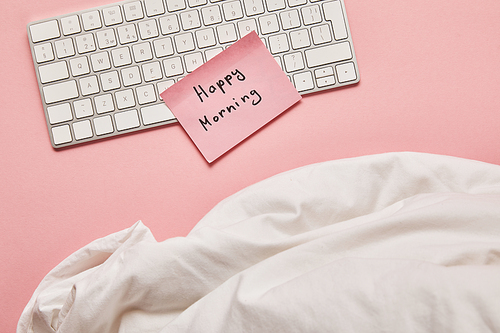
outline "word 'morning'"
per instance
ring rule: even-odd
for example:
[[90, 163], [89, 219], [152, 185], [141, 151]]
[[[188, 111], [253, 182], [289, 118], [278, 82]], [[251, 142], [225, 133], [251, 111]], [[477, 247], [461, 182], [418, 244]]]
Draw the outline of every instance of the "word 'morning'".
[[225, 89], [223, 88], [227, 83], [230, 87], [232, 84], [231, 80], [235, 77], [239, 81], [244, 81], [245, 77], [243, 73], [241, 73], [238, 69], [234, 69], [236, 70], [232, 71], [222, 79], [217, 81], [215, 84], [208, 87], [208, 92], [200, 85], [198, 85], [199, 91], [196, 87], [192, 87], [202, 103], [203, 103], [203, 96], [208, 99], [209, 95], [208, 93], [213, 94], [219, 89], [225, 95]]
[[[240, 98], [241, 102], [239, 102], [233, 97], [233, 103], [225, 108], [220, 110], [218, 113], [211, 118], [212, 123], [208, 118], [205, 114], [203, 119], [199, 119], [200, 124], [201, 124], [205, 131], [209, 131], [207, 126], [213, 126], [212, 122], [217, 123], [223, 119], [226, 113], [230, 113], [238, 108], [242, 106], [241, 103], [245, 104], [252, 98], [246, 94]], [[251, 90], [249, 94], [253, 96], [253, 98], [251, 101], [251, 105], [256, 106], [263, 100], [259, 93], [255, 90]]]

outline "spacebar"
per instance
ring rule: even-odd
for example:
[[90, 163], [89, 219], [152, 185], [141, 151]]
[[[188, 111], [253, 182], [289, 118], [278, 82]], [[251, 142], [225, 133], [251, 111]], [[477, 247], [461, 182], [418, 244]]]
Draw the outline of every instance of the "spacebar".
[[350, 59], [352, 58], [351, 48], [349, 42], [343, 42], [318, 48], [307, 50], [305, 52], [307, 63], [309, 67], [315, 67], [330, 63], [332, 63]]

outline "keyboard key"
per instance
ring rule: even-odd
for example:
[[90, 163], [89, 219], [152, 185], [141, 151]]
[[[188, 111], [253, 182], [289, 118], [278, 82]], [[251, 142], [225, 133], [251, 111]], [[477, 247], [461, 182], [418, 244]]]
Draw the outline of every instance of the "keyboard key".
[[154, 41], [154, 48], [156, 57], [160, 58], [163, 57], [174, 54], [174, 51], [172, 41], [170, 37], [165, 37], [167, 38], [158, 39]]
[[270, 52], [274, 54], [288, 51], [289, 49], [288, 39], [286, 34], [281, 34], [277, 35], [274, 35], [270, 37], [269, 36]]
[[142, 118], [144, 125], [148, 125], [164, 121], [172, 120], [176, 119], [172, 113], [164, 103], [151, 106], [141, 108], [141, 112]]
[[136, 2], [127, 3], [123, 5], [124, 10], [125, 18], [128, 21], [132, 21], [136, 20], [141, 19], [144, 17], [144, 12], [143, 14], [142, 6], [140, 1], [134, 1]]
[[322, 20], [319, 7], [318, 5], [315, 5], [307, 7], [301, 9], [302, 16], [304, 24], [306, 25], [310, 25], [312, 24], [321, 22]]
[[207, 4], [207, 0], [188, 0], [188, 3], [189, 7], [195, 7]]
[[254, 31], [258, 32], [256, 23], [254, 19], [249, 19], [251, 20], [238, 21], [238, 28], [240, 35], [240, 37], [242, 37], [253, 31]]
[[263, 34], [267, 34], [279, 31], [279, 27], [278, 20], [275, 14], [271, 14], [273, 15], [268, 15], [259, 17], [259, 24], [261, 29], [261, 33]]
[[115, 108], [113, 103], [113, 99], [111, 94], [107, 94], [103, 95], [95, 96], [94, 100], [96, 108], [96, 112], [99, 114], [114, 111]]
[[54, 143], [56, 145], [72, 142], [72, 138], [70, 129], [69, 125], [63, 125], [61, 126], [53, 127], [51, 130]]
[[90, 120], [86, 120], [82, 121], [73, 123], [73, 130], [75, 137], [76, 140], [80, 140], [90, 138], [93, 136]]
[[72, 80], [43, 87], [42, 89], [46, 104], [49, 104], [70, 99], [78, 97], [79, 95], [77, 86], [76, 81]]
[[203, 60], [202, 53], [200, 52], [195, 52], [197, 53], [192, 53], [185, 56], [186, 70], [188, 73], [193, 72], [193, 71], [204, 63]]
[[73, 105], [75, 113], [76, 118], [81, 118], [88, 117], [93, 115], [93, 109], [91, 101], [89, 98], [73, 102]]
[[220, 11], [219, 6], [211, 6], [202, 9], [202, 14], [203, 20], [205, 25], [210, 25], [217, 24], [222, 22], [222, 16]]
[[290, 38], [293, 50], [294, 49], [298, 49], [307, 47], [311, 45], [310, 39], [309, 37], [309, 33], [307, 29], [300, 29], [302, 30], [297, 30], [290, 32]]
[[297, 90], [298, 91], [300, 92], [313, 89], [314, 85], [312, 75], [310, 72], [303, 72], [305, 73], [301, 73], [293, 75], [293, 80]]
[[183, 0], [166, 0], [167, 8], [169, 12], [171, 12], [181, 10], [186, 8], [185, 1]]
[[105, 25], [108, 26], [115, 25], [123, 22], [121, 11], [119, 6], [114, 6], [107, 8], [103, 9], [103, 13], [104, 21]]
[[87, 34], [79, 36], [76, 37], [76, 41], [77, 49], [80, 54], [91, 52], [96, 50], [96, 46], [93, 34]]
[[242, 18], [243, 17], [243, 13], [241, 5], [242, 4], [238, 1], [228, 1], [224, 3], [223, 4], [223, 8], [224, 16], [227, 21], [229, 21]]
[[318, 48], [307, 50], [305, 52], [307, 63], [309, 67], [315, 67], [326, 64], [351, 59], [352, 55], [349, 42], [341, 42], [343, 43], [334, 44]]
[[98, 81], [96, 76], [88, 76], [90, 77], [86, 77], [79, 79], [80, 88], [82, 96], [89, 96], [87, 95], [95, 94], [99, 92], [99, 88]]
[[336, 84], [335, 83], [335, 77], [333, 76], [327, 76], [325, 77], [317, 78], [316, 81], [318, 87], [324, 87], [332, 85]]
[[137, 112], [137, 110], [128, 110], [130, 111], [119, 112], [114, 115], [116, 127], [118, 131], [121, 131], [134, 128], [140, 126], [139, 118]]
[[55, 46], [57, 57], [61, 59], [62, 58], [70, 57], [75, 55], [75, 51], [73, 42], [71, 38], [60, 40], [59, 40], [55, 42]]
[[314, 72], [316, 78], [319, 78], [328, 76], [332, 76], [334, 75], [333, 68], [334, 67], [328, 66], [327, 67], [319, 69], [316, 69]]
[[338, 40], [344, 39], [348, 37], [344, 18], [341, 6], [340, 1], [335, 1], [322, 4], [325, 12], [325, 19], [332, 22], [335, 39]]
[[102, 27], [102, 25], [99, 11], [95, 10], [96, 11], [93, 11], [82, 14], [82, 18], [84, 30], [88, 31], [91, 30], [97, 29]]
[[321, 25], [319, 26], [315, 26], [311, 28], [311, 32], [313, 41], [313, 43], [317, 45], [331, 42], [332, 38], [330, 30], [328, 25]]
[[137, 87], [136, 90], [138, 101], [139, 104], [142, 105], [154, 102], [156, 101], [156, 96], [155, 92], [154, 87], [151, 83], [149, 85]]
[[180, 14], [181, 23], [184, 30], [188, 30], [200, 27], [201, 23], [199, 15], [197, 10], [194, 10], [190, 11], [184, 12]]
[[72, 120], [73, 118], [70, 105], [69, 103], [59, 104], [61, 105], [52, 106], [48, 107], [47, 110], [48, 115], [50, 124], [57, 124], [63, 122]]
[[36, 24], [30, 26], [31, 39], [35, 43], [42, 41], [49, 40], [55, 38], [60, 37], [60, 33], [58, 24], [56, 20], [53, 20], [45, 22]]
[[58, 62], [45, 65], [39, 67], [39, 71], [40, 79], [42, 83], [47, 83], [57, 81], [62, 79], [69, 78], [69, 74], [67, 66], [65, 61]]
[[112, 56], [113, 62], [115, 67], [119, 67], [131, 64], [132, 60], [129, 48], [128, 47], [125, 47], [121, 48], [112, 50]]
[[262, 1], [263, 0], [243, 0], [246, 13], [248, 16], [252, 16], [264, 13], [264, 5]]
[[45, 44], [40, 44], [35, 46], [34, 48], [35, 56], [37, 63], [41, 63], [50, 61], [54, 60], [54, 54], [51, 43], [43, 43]]
[[126, 68], [121, 70], [122, 82], [125, 87], [130, 86], [141, 83], [142, 82], [140, 73], [139, 68], [140, 67], [134, 66], [132, 67]]
[[303, 54], [299, 52], [295, 52], [297, 53], [288, 54], [284, 56], [285, 67], [288, 72], [291, 72], [304, 69], [304, 63], [302, 55]]
[[337, 73], [339, 82], [343, 83], [345, 82], [352, 81], [357, 79], [357, 77], [354, 65], [351, 61], [349, 63], [338, 65], [335, 67]]
[[298, 11], [296, 9], [292, 10], [280, 13], [280, 19], [284, 30], [300, 27], [300, 20]]
[[62, 18], [61, 17], [61, 22], [62, 30], [64, 35], [70, 35], [81, 32], [81, 29], [79, 17], [77, 15], [74, 15]]
[[143, 21], [139, 23], [139, 33], [141, 37], [141, 39], [147, 39], [157, 37], [159, 34], [156, 22], [156, 20], [149, 20], [147, 21]]
[[170, 16], [165, 16], [160, 18], [160, 26], [162, 34], [166, 35], [180, 31], [178, 20], [176, 15], [168, 15]]
[[221, 43], [222, 44], [236, 41], [237, 40], [237, 36], [235, 28], [233, 24], [227, 24], [225, 25], [218, 25], [216, 29], [220, 44]]
[[214, 31], [212, 28], [207, 28], [209, 29], [205, 29], [196, 31], [196, 37], [199, 49], [200, 48], [204, 48], [216, 45], [216, 41]]
[[117, 31], [118, 33], [118, 37], [121, 44], [125, 44], [134, 42], [138, 40], [136, 29], [134, 24], [129, 24], [127, 25], [118, 27]]
[[185, 34], [176, 35], [174, 38], [175, 43], [177, 51], [177, 52], [181, 53], [194, 50], [195, 46], [193, 38], [191, 33], [183, 33]]
[[72, 58], [70, 61], [70, 66], [73, 76], [78, 76], [90, 73], [90, 69], [87, 57], [83, 56], [84, 57]]
[[266, 0], [266, 4], [268, 9], [268, 11], [274, 11], [282, 9], [285, 9], [285, 0]]
[[147, 16], [154, 16], [166, 13], [163, 4], [163, 0], [145, 0], [144, 3], [145, 3], [146, 11]]
[[134, 58], [136, 62], [142, 62], [144, 61], [153, 59], [153, 55], [150, 43], [146, 42], [146, 43], [135, 44], [132, 49], [133, 50]]
[[306, 4], [307, 2], [307, 0], [288, 0], [289, 6], [292, 7]]
[[133, 92], [130, 88], [126, 90], [118, 91], [115, 93], [116, 101], [118, 109], [124, 109], [135, 106], [136, 104]]
[[120, 83], [119, 76], [117, 71], [110, 71], [112, 72], [107, 72], [100, 75], [101, 85], [104, 92], [120, 88]]
[[317, 69], [314, 71], [316, 79], [316, 83], [318, 87], [324, 87], [331, 86], [335, 84], [335, 78], [334, 74], [333, 67], [329, 66], [328, 67]]
[[182, 61], [180, 57], [173, 57], [167, 59], [163, 61], [163, 66], [167, 77], [170, 77], [183, 74], [184, 72], [182, 64]]
[[99, 48], [102, 49], [113, 47], [117, 45], [117, 42], [114, 30], [112, 29], [105, 29], [107, 30], [98, 31], [96, 35]]
[[106, 70], [111, 68], [111, 65], [108, 53], [106, 52], [101, 52], [99, 53], [93, 54], [91, 55], [91, 59], [92, 67], [95, 72]]
[[101, 136], [99, 135], [109, 134], [113, 132], [113, 126], [111, 117], [109, 115], [105, 116], [96, 118], [93, 119], [94, 127], [96, 135]]
[[154, 62], [145, 64], [142, 65], [142, 69], [144, 80], [147, 82], [158, 80], [162, 78], [163, 77], [160, 63], [157, 61]]

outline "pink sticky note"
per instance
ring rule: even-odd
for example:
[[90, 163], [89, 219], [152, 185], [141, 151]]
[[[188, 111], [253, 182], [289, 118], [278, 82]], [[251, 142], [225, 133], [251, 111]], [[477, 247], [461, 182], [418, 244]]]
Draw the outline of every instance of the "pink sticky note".
[[209, 163], [215, 160], [301, 99], [299, 94], [255, 32], [252, 32], [166, 90], [160, 95]]

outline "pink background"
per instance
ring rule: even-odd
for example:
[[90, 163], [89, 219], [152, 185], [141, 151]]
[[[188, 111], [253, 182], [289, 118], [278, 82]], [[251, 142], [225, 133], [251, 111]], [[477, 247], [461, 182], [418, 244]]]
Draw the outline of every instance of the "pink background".
[[206, 162], [179, 125], [167, 127], [56, 152], [51, 148], [44, 119], [27, 39], [26, 24], [31, 21], [109, 3], [105, 0], [6, 0], [1, 3], [6, 11], [0, 21], [2, 36], [0, 47], [0, 84], [2, 123], [0, 134], [0, 312], [0, 332], [13, 332], [21, 312], [41, 279], [65, 257], [95, 239], [128, 227], [140, 219], [149, 227], [159, 241], [176, 236], [183, 236], [220, 200], [251, 184], [283, 171], [321, 161], [392, 151], [415, 151], [451, 155], [500, 164], [500, 0], [469, 1], [463, 0], [443, 1], [345, 0], [362, 80], [357, 86], [307, 97], [212, 165]]

